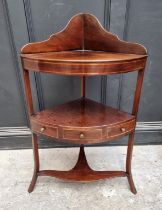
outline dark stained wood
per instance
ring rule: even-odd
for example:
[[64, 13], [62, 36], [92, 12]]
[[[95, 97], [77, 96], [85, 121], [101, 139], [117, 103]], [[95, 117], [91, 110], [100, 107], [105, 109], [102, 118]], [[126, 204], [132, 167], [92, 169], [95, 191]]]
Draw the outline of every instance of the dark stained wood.
[[136, 43], [132, 43], [121, 40], [115, 35], [105, 30], [99, 22], [93, 15], [86, 14], [85, 13], [83, 17], [84, 19], [84, 48], [85, 50], [104, 51], [119, 53], [134, 54], [142, 55], [146, 55], [147, 53], [146, 49], [145, 47], [141, 45]]
[[100, 52], [90, 51], [70, 51], [68, 52], [59, 52], [32, 54], [26, 54], [22, 55], [24, 68], [28, 70], [41, 72], [46, 73], [51, 73], [67, 75], [78, 75], [83, 76], [85, 75], [90, 76], [97, 75], [116, 74], [139, 70], [144, 68], [145, 64], [146, 55], [125, 54], [121, 53]]
[[71, 170], [67, 171], [46, 170], [43, 170], [38, 173], [41, 176], [50, 176], [55, 177], [60, 179], [64, 179], [69, 181], [82, 182], [87, 182], [96, 181], [101, 179], [117, 177], [122, 177], [127, 176], [126, 172], [122, 171], [96, 171], [90, 168], [87, 161], [84, 150], [84, 147], [81, 147], [77, 163], [76, 164]]
[[117, 36], [107, 31], [103, 28], [99, 22], [96, 17], [90, 14], [81, 14], [76, 15], [71, 19], [66, 27], [62, 31], [52, 35], [49, 39], [42, 42], [30, 43], [26, 45], [22, 48], [21, 53], [25, 54], [29, 53], [52, 52], [62, 51], [77, 50], [88, 50], [103, 51], [121, 53], [134, 54], [145, 55], [147, 54], [146, 50], [142, 45], [135, 43], [131, 43], [120, 40]]
[[34, 171], [31, 183], [28, 189], [28, 191], [29, 193], [33, 191], [35, 185], [37, 180], [39, 169], [39, 159], [38, 144], [38, 139], [36, 134], [32, 134], [32, 144], [33, 148], [34, 164]]
[[36, 114], [31, 116], [31, 126], [32, 130], [38, 134], [45, 135], [50, 137], [57, 138], [61, 141], [65, 141], [74, 143], [79, 144], [90, 144], [99, 143], [117, 138], [126, 135], [134, 130], [135, 126], [135, 118], [134, 116], [118, 110], [99, 103], [85, 98], [80, 99], [57, 106], [52, 109], [42, 111]]
[[133, 150], [134, 140], [134, 132], [129, 135], [128, 144], [127, 152], [126, 163], [126, 170], [128, 181], [130, 186], [131, 192], [135, 194], [137, 193], [134, 183], [132, 176], [131, 167], [132, 154]]
[[78, 50], [82, 49], [83, 35], [83, 19], [81, 15], [76, 15], [78, 16], [73, 17], [66, 27], [61, 31], [57, 33], [50, 36], [50, 38], [44, 41], [40, 42], [30, 43], [26, 45], [22, 48], [21, 53], [25, 54], [32, 53], [51, 52], [73, 50]]
[[28, 71], [24, 69], [23, 73], [24, 81], [25, 90], [26, 94], [28, 111], [29, 115], [32, 115], [34, 113], [33, 102], [32, 97], [32, 93], [30, 83], [29, 73]]
[[[129, 134], [128, 145], [127, 151], [126, 164], [126, 170], [128, 181], [130, 186], [131, 192], [135, 194], [137, 193], [132, 176], [131, 167], [131, 163], [133, 150], [134, 140], [134, 131], [133, 133]], [[139, 104], [140, 97], [141, 93], [142, 85], [144, 77], [144, 69], [140, 69], [142, 70], [138, 71], [138, 74], [136, 87], [134, 99], [132, 111], [132, 113], [137, 119], [137, 116]]]
[[136, 116], [137, 118], [139, 103], [140, 97], [141, 95], [142, 85], [144, 77], [144, 69], [141, 69], [138, 73], [136, 88], [135, 93], [133, 105], [132, 114]]
[[86, 93], [86, 77], [85, 76], [81, 76], [81, 97], [85, 97]]
[[[139, 103], [144, 75], [144, 71], [147, 57], [147, 52], [144, 46], [136, 43], [131, 43], [120, 40], [117, 36], [105, 30], [94, 16], [90, 14], [83, 14], [82, 13], [73, 17], [62, 31], [52, 35], [49, 39], [41, 42], [31, 43], [24, 46], [21, 51], [21, 55], [23, 70], [25, 88], [31, 125], [34, 157], [34, 171], [32, 180], [28, 191], [32, 193], [38, 176], [52, 176], [66, 180], [84, 182], [97, 180], [106, 178], [122, 176], [127, 176], [130, 187], [132, 193], [136, 194], [137, 192], [133, 181], [131, 169], [131, 164], [134, 140], [134, 135]], [[81, 99], [73, 101], [57, 106], [52, 109], [46, 110], [36, 113], [34, 113], [30, 83], [29, 78], [29, 71], [67, 75], [76, 75], [81, 76]], [[85, 90], [86, 76], [128, 73], [126, 72], [138, 71], [138, 75], [132, 111], [132, 114], [126, 113], [85, 98], [86, 92]], [[112, 140], [125, 135], [129, 135], [126, 163], [126, 171], [95, 171], [88, 165], [84, 151], [84, 146], [90, 144]], [[38, 150], [37, 135], [44, 135], [58, 140], [80, 144], [80, 152], [78, 160], [74, 168], [69, 171], [43, 170], [39, 171], [39, 157]]]
[[63, 51], [59, 52], [50, 52], [46, 53], [28, 54], [22, 54], [23, 59], [24, 58], [27, 58], [33, 60], [52, 62], [63, 62], [82, 63], [90, 63], [94, 64], [94, 63], [113, 62], [117, 62], [130, 61], [139, 59], [144, 58], [147, 56], [145, 55], [130, 54], [122, 53], [116, 53], [100, 51]]

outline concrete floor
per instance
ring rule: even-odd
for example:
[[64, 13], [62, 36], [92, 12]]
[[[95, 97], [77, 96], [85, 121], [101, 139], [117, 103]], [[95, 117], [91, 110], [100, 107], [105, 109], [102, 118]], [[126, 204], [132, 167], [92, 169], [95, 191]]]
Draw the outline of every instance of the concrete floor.
[[[0, 151], [0, 210], [47, 210], [101, 210], [162, 210], [162, 146], [134, 146], [133, 165], [133, 175], [138, 194], [134, 195], [130, 192], [127, 180], [125, 177], [105, 180], [92, 183], [68, 183], [54, 178], [46, 177], [39, 177], [37, 183], [35, 190], [30, 194], [27, 193], [27, 189], [32, 175], [33, 167], [32, 150]], [[107, 170], [112, 169], [124, 170], [124, 162], [126, 155], [126, 147], [122, 146], [123, 147], [103, 147], [87, 148], [85, 149], [89, 163], [94, 169], [102, 170], [107, 169]], [[76, 163], [78, 152], [78, 148], [66, 148], [64, 149], [46, 149], [40, 150], [41, 169], [51, 169], [69, 169]]]

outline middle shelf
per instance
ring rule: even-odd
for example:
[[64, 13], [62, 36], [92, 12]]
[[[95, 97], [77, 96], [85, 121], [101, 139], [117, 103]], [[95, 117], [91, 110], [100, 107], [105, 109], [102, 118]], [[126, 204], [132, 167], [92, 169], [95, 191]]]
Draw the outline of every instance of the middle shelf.
[[99, 143], [120, 137], [125, 135], [131, 132], [135, 129], [135, 117], [132, 115], [125, 112], [120, 111], [116, 109], [97, 102], [86, 98], [82, 98], [63, 104], [56, 106], [53, 108], [44, 110], [35, 114], [30, 117], [32, 131], [36, 133], [42, 135], [58, 139], [62, 141], [70, 142], [80, 144], [88, 144]]

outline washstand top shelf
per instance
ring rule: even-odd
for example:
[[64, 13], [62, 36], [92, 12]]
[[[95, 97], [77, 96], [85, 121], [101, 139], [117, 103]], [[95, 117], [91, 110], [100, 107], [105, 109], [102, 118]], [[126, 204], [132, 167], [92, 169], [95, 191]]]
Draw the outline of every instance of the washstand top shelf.
[[121, 53], [117, 53], [98, 51], [62, 51], [60, 52], [49, 52], [45, 53], [27, 54], [23, 54], [22, 56], [25, 68], [35, 71], [38, 71], [46, 73], [51, 73], [69, 75], [87, 75], [87, 76], [99, 74], [101, 75], [105, 74], [122, 73], [140, 69], [144, 67], [146, 55], [141, 55]]
[[40, 42], [30, 43], [26, 45], [22, 48], [21, 53], [22, 62], [24, 69], [39, 72], [69, 75], [91, 76], [96, 75], [116, 74], [129, 72], [131, 71], [143, 69], [145, 65], [147, 54], [145, 47], [139, 44], [135, 43], [128, 42], [120, 40], [117, 36], [105, 30], [94, 16], [90, 14], [78, 14], [71, 19], [65, 28], [61, 31], [50, 36], [50, 38], [44, 41]]

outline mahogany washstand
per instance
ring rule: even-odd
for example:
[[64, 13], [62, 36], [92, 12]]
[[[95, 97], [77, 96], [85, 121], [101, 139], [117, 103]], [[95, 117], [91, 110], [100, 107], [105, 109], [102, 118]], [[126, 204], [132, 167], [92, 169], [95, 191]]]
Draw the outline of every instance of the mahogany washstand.
[[[127, 176], [130, 186], [131, 192], [136, 194], [136, 190], [133, 181], [131, 170], [131, 163], [135, 129], [139, 102], [144, 74], [145, 65], [147, 57], [146, 49], [142, 45], [135, 43], [131, 43], [120, 40], [117, 36], [106, 31], [92, 14], [78, 14], [73, 17], [62, 31], [55, 34], [51, 35], [49, 39], [41, 42], [30, 43], [24, 46], [21, 51], [21, 56], [26, 94], [32, 134], [32, 140], [34, 156], [34, 174], [30, 185], [28, 191], [32, 193], [38, 176], [50, 176], [72, 181], [84, 182], [93, 181], [106, 178], [119, 177]], [[117, 74], [126, 73], [138, 70], [138, 74], [132, 112], [131, 114], [118, 110], [86, 98], [85, 80], [87, 76]], [[32, 94], [30, 84], [29, 71], [64, 75], [77, 76], [81, 76], [81, 98], [52, 108], [35, 113], [33, 107]], [[126, 163], [126, 171], [96, 171], [90, 168], [87, 162], [84, 150], [84, 145], [86, 145], [114, 140], [125, 135], [129, 135]], [[39, 170], [39, 159], [37, 135], [43, 135], [65, 142], [80, 144], [80, 151], [77, 163], [71, 171]]]

